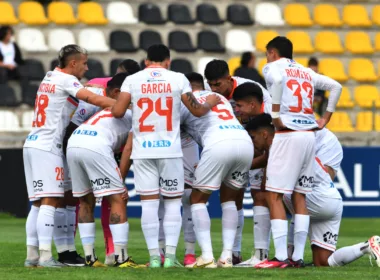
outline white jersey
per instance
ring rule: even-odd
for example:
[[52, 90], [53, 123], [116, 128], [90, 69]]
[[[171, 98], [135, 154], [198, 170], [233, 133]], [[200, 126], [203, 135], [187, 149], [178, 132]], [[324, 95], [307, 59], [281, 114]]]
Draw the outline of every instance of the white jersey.
[[282, 58], [278, 60], [267, 64], [263, 69], [264, 76], [269, 92], [273, 95], [271, 91], [274, 81], [282, 80], [282, 95], [280, 103], [280, 117], [285, 126], [294, 130], [309, 130], [318, 127], [313, 111], [314, 90], [317, 89], [326, 90], [331, 87], [329, 80], [325, 77], [302, 65], [291, 59]]
[[[72, 122], [78, 126], [85, 122], [86, 121], [96, 113], [101, 110], [102, 110], [102, 108], [80, 100], [79, 103], [78, 107], [75, 112], [73, 118], [72, 116], [71, 122]], [[92, 87], [86, 87], [86, 89], [98, 95], [102, 96], [106, 96], [104, 89], [100, 88]]]
[[180, 121], [181, 99], [181, 95], [192, 91], [189, 81], [183, 74], [171, 71], [158, 66], [156, 67], [148, 67], [141, 71], [133, 75], [127, 77], [122, 86], [120, 91], [130, 93], [133, 109], [133, 121], [132, 125], [133, 135], [133, 140], [132, 159], [148, 159], [171, 158], [182, 157], [182, 153], [180, 135]]
[[314, 181], [312, 185], [312, 193], [310, 193], [314, 196], [315, 195], [320, 197], [333, 198], [341, 199], [341, 196], [338, 190], [336, 189], [334, 184], [328, 172], [321, 161], [317, 156], [316, 158], [315, 169]]
[[[231, 139], [242, 139], [251, 142], [251, 139], [246, 131], [234, 115], [232, 107], [226, 98], [220, 95], [221, 99], [221, 102], [205, 115], [199, 118], [192, 115], [186, 107], [182, 104], [181, 111], [181, 124], [183, 125], [183, 129], [190, 134], [197, 143], [203, 147], [212, 145], [220, 141]], [[192, 93], [194, 94], [200, 104], [205, 102], [207, 96], [214, 93], [210, 91], [197, 91]]]
[[329, 166], [337, 172], [343, 159], [343, 150], [341, 145], [338, 139], [331, 131], [326, 128], [316, 131], [316, 155], [321, 161], [325, 165]]
[[78, 91], [83, 88], [78, 79], [72, 75], [66, 74], [57, 68], [53, 71], [49, 71], [46, 75], [41, 83], [37, 92], [32, 129], [25, 142], [24, 147], [36, 148], [54, 153], [58, 155], [62, 155], [62, 143], [65, 130], [71, 119], [78, 105], [78, 100], [75, 98]]
[[181, 135], [180, 133], [181, 141], [181, 145], [182, 149], [192, 146], [197, 145], [197, 144], [194, 140], [187, 132], [182, 129], [181, 130]]
[[113, 117], [109, 109], [104, 109], [93, 116], [87, 121], [78, 127], [72, 134], [68, 143], [68, 148], [83, 148], [88, 149], [106, 156], [113, 157], [115, 152], [120, 152], [121, 148], [125, 143], [132, 125], [132, 113], [128, 109], [123, 118], [118, 119]]

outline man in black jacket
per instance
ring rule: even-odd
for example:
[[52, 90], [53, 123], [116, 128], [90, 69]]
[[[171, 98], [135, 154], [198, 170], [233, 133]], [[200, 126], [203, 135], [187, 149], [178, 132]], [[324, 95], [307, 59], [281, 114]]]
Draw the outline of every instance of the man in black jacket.
[[235, 70], [234, 75], [243, 78], [249, 79], [259, 83], [265, 88], [266, 88], [266, 84], [263, 78], [255, 67], [256, 59], [255, 55], [251, 52], [244, 52], [241, 57], [241, 63], [240, 67]]

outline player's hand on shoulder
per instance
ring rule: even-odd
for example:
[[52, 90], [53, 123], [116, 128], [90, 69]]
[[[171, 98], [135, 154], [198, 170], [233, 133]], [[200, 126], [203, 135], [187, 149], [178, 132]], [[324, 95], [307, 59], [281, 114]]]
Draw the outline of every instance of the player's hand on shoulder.
[[215, 94], [211, 94], [206, 97], [206, 101], [210, 106], [211, 108], [215, 106], [220, 103], [221, 99], [219, 95]]
[[323, 118], [321, 118], [316, 121], [318, 125], [318, 130], [320, 130], [324, 128], [327, 124], [327, 120]]

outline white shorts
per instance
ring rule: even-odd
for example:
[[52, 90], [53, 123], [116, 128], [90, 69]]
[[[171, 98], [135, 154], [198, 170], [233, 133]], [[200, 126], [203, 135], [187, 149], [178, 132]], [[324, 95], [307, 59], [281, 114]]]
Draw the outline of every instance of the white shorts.
[[53, 153], [33, 148], [23, 148], [23, 152], [24, 168], [29, 199], [31, 201], [36, 201], [43, 197], [64, 197], [64, 178], [65, 174], [63, 157]]
[[[307, 208], [309, 212], [310, 218], [309, 236], [311, 245], [314, 245], [330, 251], [335, 251], [338, 238], [343, 209], [343, 203], [341, 199], [318, 196], [311, 193], [306, 195]], [[283, 198], [285, 205], [293, 215], [294, 212], [290, 194], [285, 194]]]
[[184, 176], [184, 179], [185, 183], [191, 186], [193, 185], [195, 168], [199, 161], [199, 148], [197, 144], [194, 144], [196, 145], [186, 147], [182, 149], [183, 155]]
[[183, 162], [182, 158], [170, 158], [168, 159], [137, 159], [133, 160], [134, 164], [134, 174], [136, 193], [142, 195], [150, 195], [161, 194], [168, 197], [182, 196], [184, 189], [184, 175]]
[[254, 153], [252, 143], [245, 140], [224, 140], [216, 143], [210, 147], [205, 147], [202, 152], [200, 161], [195, 171], [195, 178], [193, 187], [203, 191], [214, 191], [219, 189], [222, 183], [225, 183], [228, 187], [240, 189], [246, 187], [248, 182], [248, 173], [250, 169]]
[[64, 175], [64, 186], [65, 192], [73, 190], [72, 189], [72, 183], [71, 179], [70, 172], [67, 161], [66, 157], [63, 157], [64, 169], [65, 170]]
[[248, 186], [250, 189], [257, 190], [261, 190], [261, 187], [263, 179], [264, 173], [264, 169], [260, 168], [260, 169], [249, 170], [249, 182]]
[[124, 192], [126, 188], [122, 180], [118, 166], [114, 158], [109, 157], [84, 148], [67, 148], [67, 159], [71, 174], [73, 194], [74, 197], [81, 197], [86, 195], [92, 191], [95, 197], [100, 197], [107, 196]]
[[267, 172], [266, 190], [269, 191], [279, 193], [293, 193], [293, 191], [306, 194], [312, 191], [312, 184], [314, 180], [314, 176], [315, 170], [314, 166], [315, 160], [315, 133], [311, 131], [294, 131], [290, 132], [276, 133], [271, 147], [269, 153]]

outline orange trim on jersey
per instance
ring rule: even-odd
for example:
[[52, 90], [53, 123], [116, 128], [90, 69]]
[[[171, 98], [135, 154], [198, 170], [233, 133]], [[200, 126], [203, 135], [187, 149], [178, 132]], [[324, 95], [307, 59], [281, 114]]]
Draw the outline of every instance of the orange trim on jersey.
[[162, 66], [158, 65], [151, 65], [146, 67], [147, 68], [163, 68], [166, 69]]
[[206, 186], [202, 185], [202, 186], [197, 185], [193, 185], [194, 188], [201, 188], [199, 189], [205, 188], [218, 189], [221, 187], [210, 186]]
[[233, 78], [231, 78], [233, 81], [233, 87], [229, 96], [228, 99], [229, 100], [233, 99], [233, 95], [235, 88], [236, 90], [237, 85], [237, 81]]
[[[67, 74], [68, 74], [67, 72], [62, 69], [58, 67], [57, 66], [54, 70]], [[70, 75], [71, 74], [69, 74], [69, 75]]]
[[112, 113], [108, 113], [110, 114], [106, 114], [98, 117], [91, 123], [91, 125], [95, 125], [101, 118], [113, 117]]
[[78, 103], [74, 100], [72, 98], [68, 97], [67, 100], [69, 102], [73, 105], [76, 106], [78, 106]]
[[265, 107], [265, 106], [264, 102], [263, 102], [260, 109], [260, 113], [264, 113]]
[[271, 190], [271, 189], [275, 191], [277, 190], [282, 192], [280, 193], [290, 193], [290, 195], [293, 191], [292, 190], [288, 190], [279, 188], [269, 187], [267, 187], [266, 185], [265, 190]]
[[326, 247], [334, 251], [336, 250], [336, 247], [335, 247], [328, 245], [325, 244], [315, 240], [311, 240], [311, 244], [315, 243], [320, 245], [324, 247]]
[[101, 194], [108, 193], [112, 192], [115, 193], [115, 194], [124, 192], [124, 189], [120, 189], [122, 190], [109, 190], [109, 191], [95, 192], [97, 191], [93, 192], [97, 194], [95, 195]]
[[53, 194], [58, 194], [63, 195], [64, 193], [65, 192], [57, 193], [48, 193], [44, 192], [44, 193], [34, 195], [36, 196], [34, 197], [42, 196], [40, 195]]
[[104, 88], [103, 90], [103, 96], [107, 97], [106, 96], [106, 92]]
[[315, 157], [316, 160], [320, 167], [327, 173], [328, 173], [328, 171], [322, 163], [320, 159], [317, 157]]
[[89, 190], [88, 190], [81, 192], [71, 192], [74, 194], [83, 194], [87, 192], [91, 192], [90, 188]]
[[288, 129], [290, 130], [283, 130], [277, 131], [274, 133], [279, 134], [287, 133], [298, 132], [315, 132], [311, 130], [305, 130], [307, 131], [301, 130], [292, 130]]

